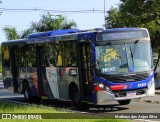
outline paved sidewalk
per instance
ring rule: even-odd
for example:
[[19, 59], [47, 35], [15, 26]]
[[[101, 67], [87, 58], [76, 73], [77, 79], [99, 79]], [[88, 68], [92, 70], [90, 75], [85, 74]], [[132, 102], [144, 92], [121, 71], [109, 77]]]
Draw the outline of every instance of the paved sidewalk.
[[136, 99], [133, 100], [140, 102], [155, 103], [160, 104], [160, 88], [159, 90], [155, 90], [155, 96], [147, 97]]
[[0, 89], [3, 89], [4, 87], [3, 82], [4, 81], [0, 80]]

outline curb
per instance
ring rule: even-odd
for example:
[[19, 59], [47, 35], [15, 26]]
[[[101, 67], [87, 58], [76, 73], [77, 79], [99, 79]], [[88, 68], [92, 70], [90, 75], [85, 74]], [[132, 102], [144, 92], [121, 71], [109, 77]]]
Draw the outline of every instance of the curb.
[[155, 94], [160, 95], [160, 92], [155, 92]]
[[151, 103], [160, 104], [160, 101], [154, 100], [144, 100], [140, 98], [138, 99], [134, 99], [134, 101], [139, 102]]

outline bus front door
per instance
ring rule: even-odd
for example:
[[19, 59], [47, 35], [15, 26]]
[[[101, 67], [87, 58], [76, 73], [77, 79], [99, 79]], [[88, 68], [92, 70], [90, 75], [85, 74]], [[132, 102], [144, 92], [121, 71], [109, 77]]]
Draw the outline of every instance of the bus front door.
[[[48, 97], [49, 98], [59, 98], [58, 92], [57, 77], [57, 68], [53, 66], [52, 65], [48, 65], [48, 62], [47, 58], [45, 56], [45, 52], [44, 47], [40, 46], [38, 47], [37, 48], [37, 65], [38, 71], [37, 69], [38, 77], [38, 82], [40, 91], [39, 92], [42, 97], [43, 95]], [[49, 63], [50, 64], [52, 62]]]
[[92, 78], [93, 80], [92, 65], [91, 67], [92, 63], [91, 61], [92, 55], [91, 57], [92, 52], [91, 54], [92, 49], [90, 44], [88, 43], [79, 43], [78, 50], [79, 54], [78, 52], [79, 58], [79, 63], [77, 64], [79, 64], [78, 68], [79, 66], [80, 82], [80, 86], [81, 92], [82, 92], [84, 97], [87, 96], [89, 96], [89, 98], [92, 94]]
[[11, 69], [12, 73], [13, 83], [14, 92], [18, 92], [18, 80], [17, 82], [18, 74], [18, 67], [19, 69], [18, 64], [18, 56], [17, 55], [19, 54], [15, 54], [19, 51], [17, 51], [17, 47], [12, 47], [11, 49], [10, 47], [11, 59]]

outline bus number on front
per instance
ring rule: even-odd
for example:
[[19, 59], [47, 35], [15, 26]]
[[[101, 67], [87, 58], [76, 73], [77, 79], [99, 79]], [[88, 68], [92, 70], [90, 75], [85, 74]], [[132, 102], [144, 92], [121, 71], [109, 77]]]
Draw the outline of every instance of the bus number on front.
[[139, 86], [137, 87], [142, 87], [146, 86], [146, 83], [142, 83], [137, 85]]

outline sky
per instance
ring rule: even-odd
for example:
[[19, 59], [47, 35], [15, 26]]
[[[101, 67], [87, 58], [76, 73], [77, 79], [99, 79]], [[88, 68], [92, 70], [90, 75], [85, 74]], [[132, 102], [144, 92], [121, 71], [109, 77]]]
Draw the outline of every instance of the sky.
[[[3, 3], [0, 3], [0, 44], [2, 41], [6, 41], [5, 35], [3, 31], [1, 30], [5, 27], [15, 27], [17, 30], [19, 32], [30, 27], [31, 23], [32, 22], [36, 22], [40, 20], [41, 16], [41, 15], [49, 13], [54, 16], [51, 17], [57, 17], [57, 15], [62, 15], [67, 17], [67, 20], [72, 20], [76, 22], [77, 24], [77, 28], [80, 29], [85, 29], [102, 28], [104, 24], [104, 10], [106, 11], [110, 9], [112, 6], [115, 7], [118, 5], [120, 0], [73, 0], [0, 0]], [[37, 11], [41, 9], [43, 11]], [[105, 5], [104, 2], [104, 1], [105, 1]]]

